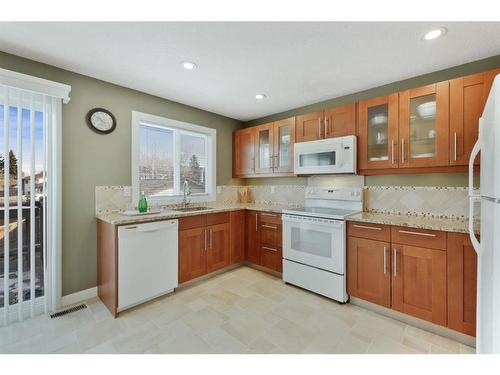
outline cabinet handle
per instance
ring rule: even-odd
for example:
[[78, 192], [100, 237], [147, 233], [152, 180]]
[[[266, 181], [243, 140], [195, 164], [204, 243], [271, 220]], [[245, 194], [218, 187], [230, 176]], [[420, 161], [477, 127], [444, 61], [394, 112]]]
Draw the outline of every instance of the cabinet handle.
[[394, 270], [393, 271], [394, 273], [393, 274], [395, 278], [397, 275], [397, 250], [395, 247], [393, 250], [393, 256], [394, 260], [393, 267]]
[[328, 131], [328, 119], [326, 115], [325, 114], [324, 121], [324, 132], [325, 138], [326, 138]]
[[212, 249], [212, 238], [213, 236], [212, 229], [209, 229], [209, 249]]
[[383, 263], [383, 270], [384, 276], [387, 272], [387, 247], [384, 246]]
[[279, 166], [279, 155], [275, 155], [274, 158], [275, 158], [274, 163], [274, 167], [276, 170]]
[[455, 130], [454, 135], [454, 161], [457, 161], [457, 133]]
[[252, 163], [253, 165], [252, 170], [255, 171], [255, 157], [252, 157]]
[[405, 140], [403, 137], [401, 140], [401, 148], [402, 152], [401, 159], [403, 165], [405, 162]]
[[255, 231], [258, 232], [258, 215], [256, 212], [255, 217]]
[[207, 229], [205, 229], [204, 232], [204, 249], [206, 252], [207, 248]]
[[270, 156], [270, 166], [273, 171], [274, 169], [274, 156]]
[[399, 233], [405, 234], [409, 234], [413, 235], [429, 237], [436, 237], [436, 234], [430, 233], [416, 232], [403, 230], [399, 230]]
[[262, 249], [268, 250], [276, 252], [278, 251], [277, 249], [264, 246], [262, 246]]
[[395, 144], [393, 139], [391, 142], [391, 148], [392, 160], [392, 164], [395, 164]]
[[276, 230], [278, 228], [275, 226], [267, 225], [263, 224], [262, 227], [268, 228]]
[[318, 126], [319, 138], [322, 138], [321, 127], [321, 118], [318, 118]]
[[269, 213], [263, 212], [262, 212], [261, 215], [264, 216], [276, 217], [278, 215]]
[[382, 229], [381, 227], [377, 227], [367, 226], [363, 225], [353, 224], [353, 227], [364, 229], [375, 230], [381, 231]]

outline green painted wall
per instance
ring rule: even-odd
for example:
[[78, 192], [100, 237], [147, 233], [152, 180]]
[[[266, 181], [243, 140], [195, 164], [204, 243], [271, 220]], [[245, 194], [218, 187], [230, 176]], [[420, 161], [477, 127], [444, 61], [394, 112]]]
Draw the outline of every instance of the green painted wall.
[[[0, 68], [7, 69], [71, 85], [71, 102], [63, 107], [62, 160], [62, 201], [63, 242], [62, 275], [63, 296], [68, 294], [96, 286], [96, 241], [94, 192], [96, 185], [131, 185], [131, 112], [135, 110], [210, 127], [217, 129], [217, 184], [238, 184], [240, 180], [232, 180], [231, 174], [232, 146], [232, 131], [242, 126], [240, 122], [226, 117], [153, 96], [44, 64], [0, 52]], [[87, 111], [95, 107], [103, 107], [115, 114], [117, 121], [117, 129], [110, 135], [99, 135], [91, 131], [84, 122]]]
[[[301, 107], [243, 123], [245, 127], [261, 124], [320, 110], [375, 97], [411, 88], [429, 84], [458, 77], [500, 67], [500, 55], [457, 66], [385, 85], [360, 92]], [[455, 174], [422, 174], [367, 176], [365, 180], [365, 185], [372, 185], [429, 186], [467, 186], [467, 175], [462, 173]], [[280, 178], [246, 179], [247, 183], [251, 185], [286, 184], [296, 184], [303, 185], [307, 184], [307, 180], [301, 177], [284, 179]]]
[[318, 111], [361, 100], [368, 99], [400, 91], [454, 78], [483, 71], [500, 67], [500, 55], [496, 55], [485, 59], [461, 65], [419, 76], [414, 77], [363, 91], [305, 106], [253, 120], [243, 123], [247, 127], [274, 121], [312, 112]]

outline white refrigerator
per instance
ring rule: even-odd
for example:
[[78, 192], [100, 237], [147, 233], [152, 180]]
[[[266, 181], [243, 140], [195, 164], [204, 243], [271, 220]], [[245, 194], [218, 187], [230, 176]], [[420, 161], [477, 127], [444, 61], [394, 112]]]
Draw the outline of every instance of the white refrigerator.
[[[477, 312], [476, 349], [478, 353], [500, 353], [500, 75], [496, 75], [481, 118], [479, 122], [479, 136], [471, 154], [469, 165], [469, 194], [470, 198], [469, 221], [469, 230], [471, 241], [478, 255], [477, 284]], [[480, 150], [481, 154], [480, 181], [480, 192], [473, 190], [473, 162]], [[480, 243], [474, 232], [474, 205], [480, 205]]]

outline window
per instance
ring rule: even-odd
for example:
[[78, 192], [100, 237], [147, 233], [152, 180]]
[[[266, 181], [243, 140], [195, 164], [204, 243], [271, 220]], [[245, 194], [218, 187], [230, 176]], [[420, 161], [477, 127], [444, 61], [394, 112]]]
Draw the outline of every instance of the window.
[[160, 204], [165, 203], [178, 203], [183, 199], [183, 182], [188, 181], [190, 194], [188, 200], [197, 202], [215, 200], [215, 154], [216, 130], [209, 128], [133, 111], [132, 168], [134, 198], [137, 200], [140, 192], [144, 192], [147, 198]]

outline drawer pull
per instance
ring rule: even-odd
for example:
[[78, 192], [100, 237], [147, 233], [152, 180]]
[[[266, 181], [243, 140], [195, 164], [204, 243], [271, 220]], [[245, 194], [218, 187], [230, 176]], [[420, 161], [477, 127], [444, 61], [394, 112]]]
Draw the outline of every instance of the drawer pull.
[[267, 224], [263, 224], [260, 226], [267, 228], [276, 230], [277, 228], [276, 226], [266, 225]]
[[413, 235], [429, 237], [436, 237], [436, 234], [429, 233], [417, 232], [401, 230], [399, 230], [399, 233], [405, 234], [409, 234]]
[[264, 246], [262, 246], [263, 249], [272, 251], [276, 252], [278, 251], [277, 249]]
[[387, 272], [387, 247], [384, 246], [383, 261], [383, 270], [384, 276]]
[[393, 250], [393, 258], [394, 262], [393, 266], [394, 276], [395, 278], [397, 275], [397, 250], [395, 247]]
[[262, 212], [261, 211], [261, 215], [264, 216], [276, 217], [278, 215], [269, 213]]
[[381, 227], [377, 227], [367, 226], [363, 225], [353, 224], [353, 227], [364, 229], [375, 230], [381, 231], [382, 229]]

